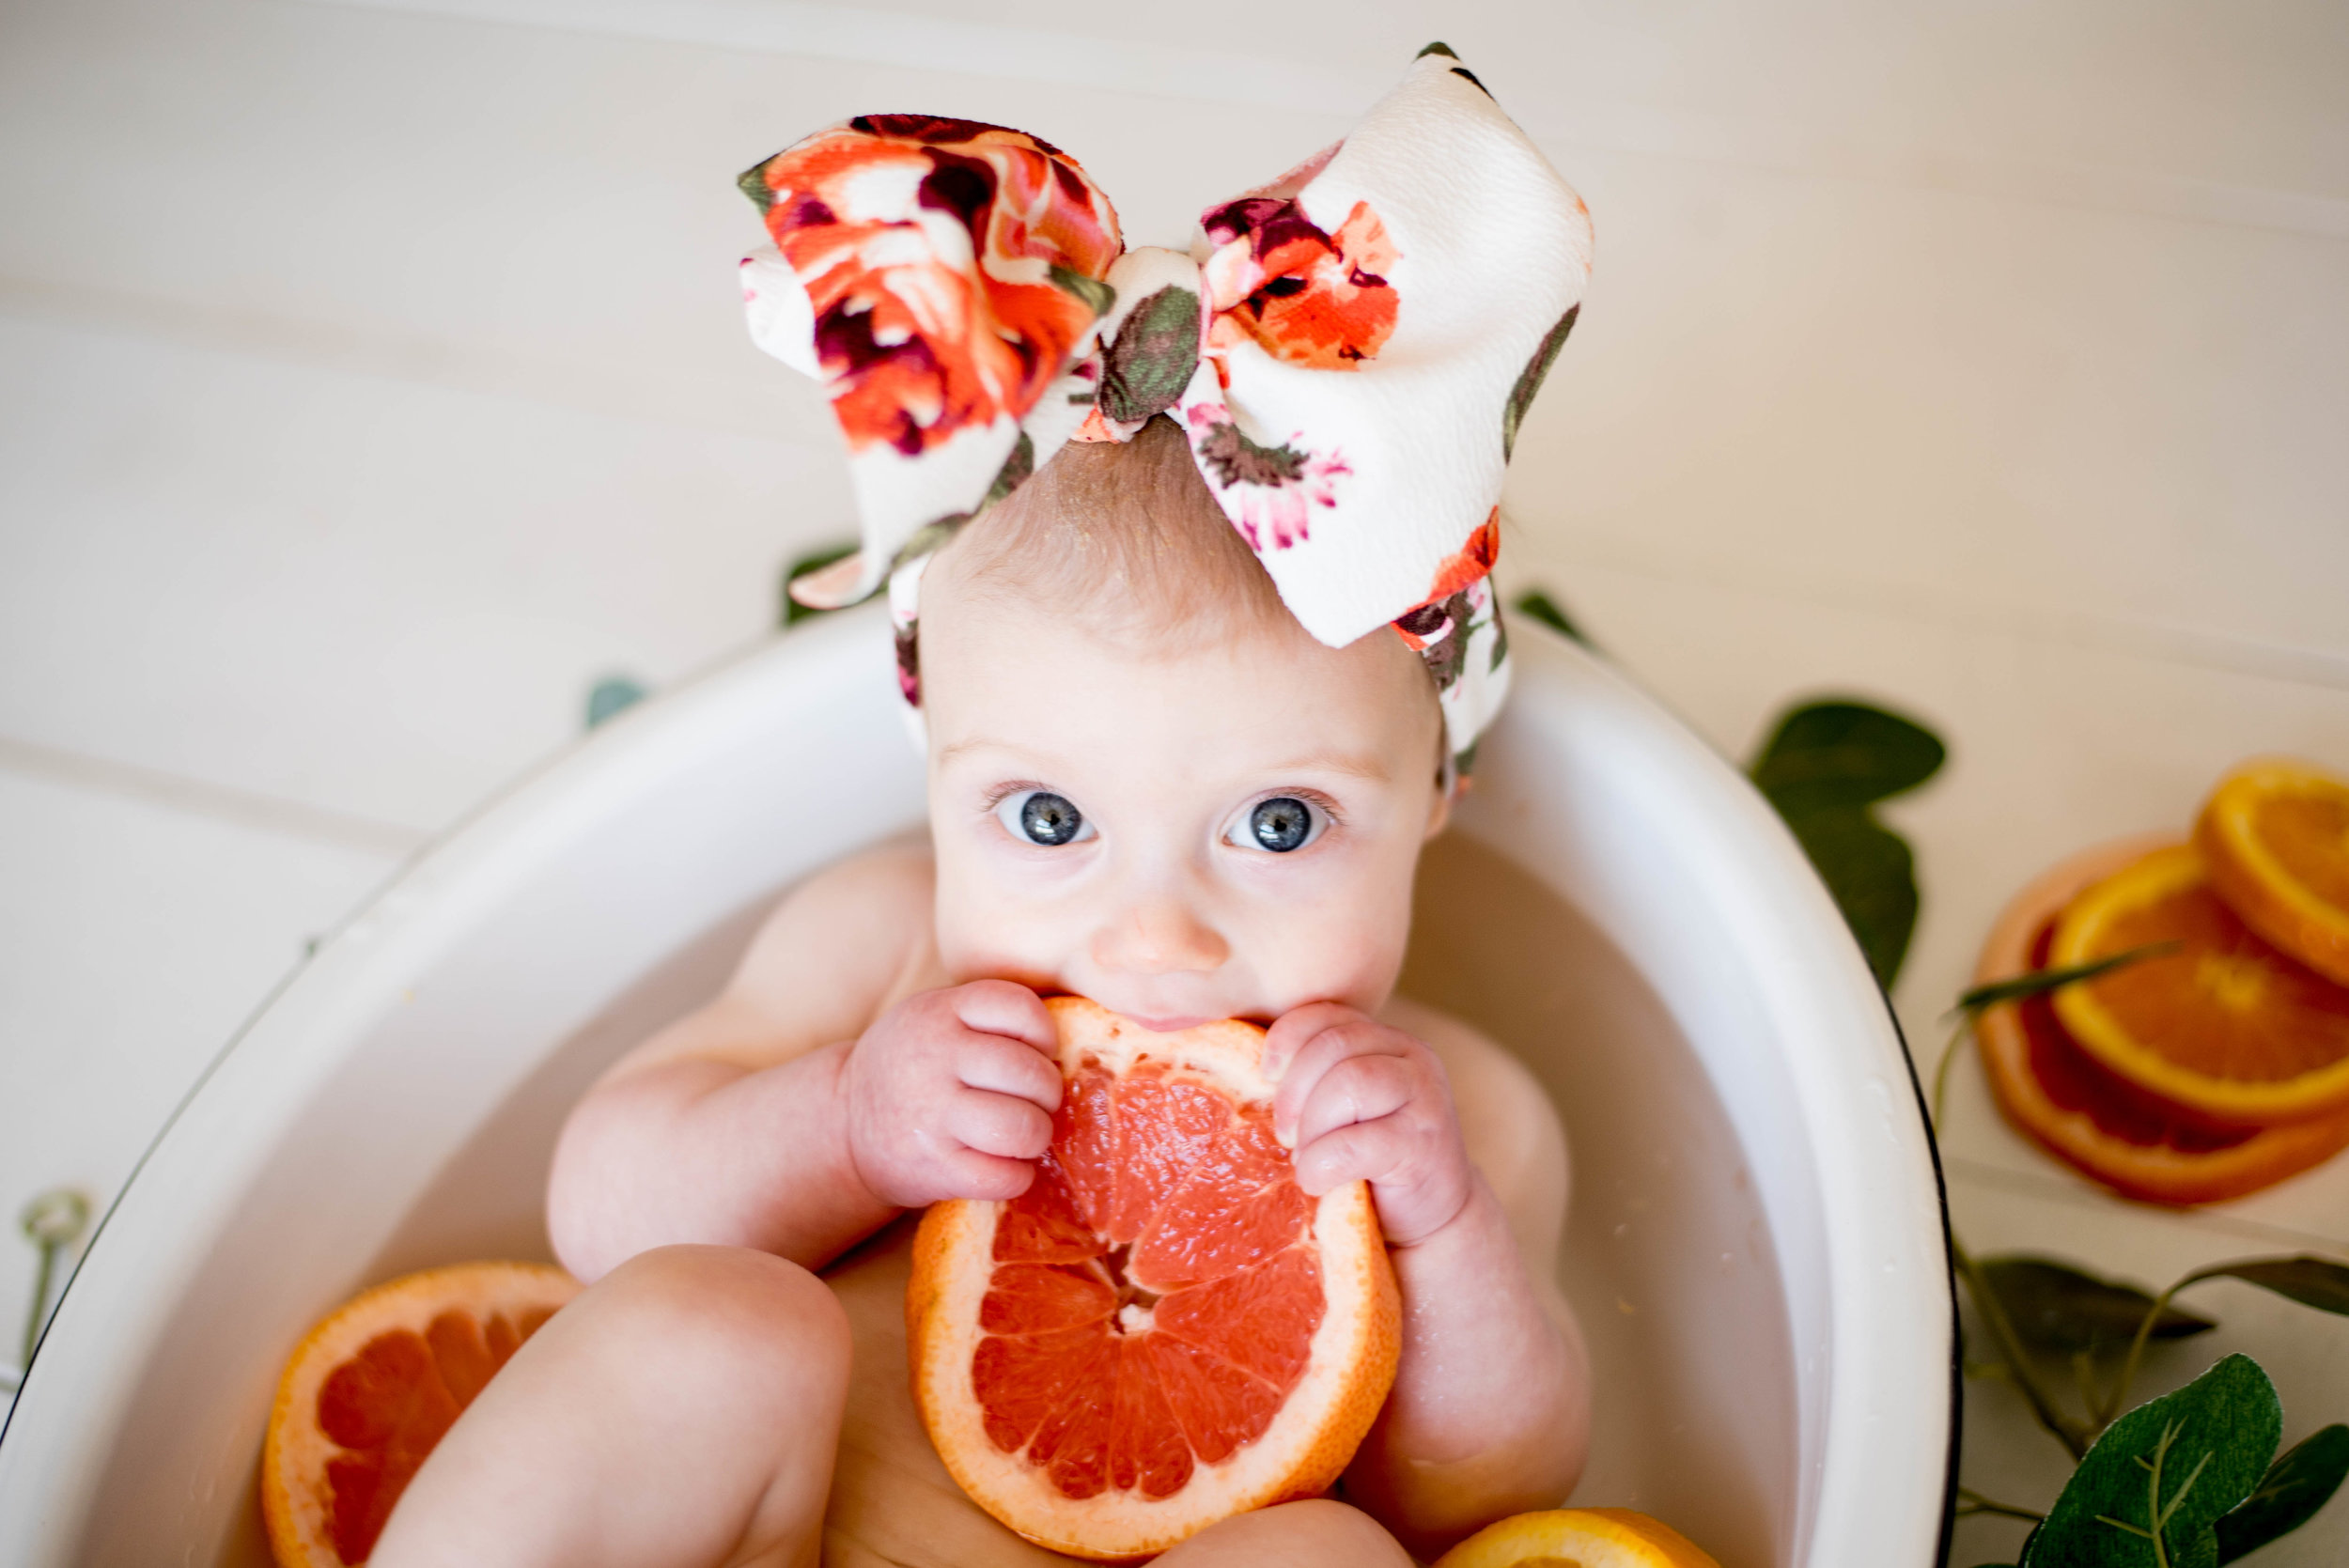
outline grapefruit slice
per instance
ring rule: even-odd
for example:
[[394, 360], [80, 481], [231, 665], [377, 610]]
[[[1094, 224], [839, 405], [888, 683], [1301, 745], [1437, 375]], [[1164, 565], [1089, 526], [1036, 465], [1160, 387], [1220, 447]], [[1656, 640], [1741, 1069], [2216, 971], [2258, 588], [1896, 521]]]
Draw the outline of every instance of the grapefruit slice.
[[1662, 1522], [1629, 1509], [1600, 1508], [1558, 1510], [1525, 1514], [1503, 1519], [1467, 1538], [1437, 1560], [1435, 1568], [1719, 1568], [1718, 1560]]
[[2057, 992], [2054, 1010], [2077, 1043], [2109, 1069], [2164, 1099], [2217, 1123], [2252, 1126], [2322, 1118], [2349, 1108], [2349, 989], [2335, 985], [2259, 938], [2213, 893], [2201, 854], [2188, 844], [2154, 851], [2078, 893], [2059, 920], [2049, 956], [2053, 965], [2069, 968], [2149, 944], [2174, 942], [2181, 948]]
[[[2048, 995], [2043, 994], [1987, 1009], [1975, 1024], [1985, 1072], [2000, 1110], [2017, 1129], [2085, 1174], [2132, 1199], [2172, 1205], [2200, 1204], [2241, 1197], [2309, 1170], [2349, 1145], [2349, 1115], [2264, 1129], [2219, 1126], [2130, 1084], [2084, 1050], [2064, 1028]], [[2061, 862], [2020, 892], [1995, 924], [1975, 972], [1978, 985], [2007, 979], [2048, 966], [2058, 917], [2077, 893], [2175, 840], [2137, 838], [2091, 849]]]
[[264, 1445], [261, 1478], [263, 1511], [270, 1542], [280, 1568], [352, 1568], [366, 1561], [402, 1491], [442, 1436], [521, 1344], [581, 1288], [569, 1274], [546, 1265], [482, 1261], [433, 1269], [398, 1278], [363, 1293], [315, 1327], [295, 1350], [281, 1378]]
[[1052, 998], [1065, 1094], [1050, 1147], [1027, 1193], [1007, 1203], [952, 1201], [931, 1205], [918, 1231], [906, 1306], [915, 1401], [937, 1452], [970, 1498], [1023, 1538], [1074, 1556], [1112, 1560], [1148, 1557], [1234, 1514], [1322, 1492], [1339, 1477], [1387, 1397], [1399, 1354], [1399, 1294], [1366, 1187], [1357, 1182], [1313, 1201], [1302, 1193], [1270, 1128], [1273, 1084], [1261, 1071], [1263, 1031], [1237, 1019], [1158, 1035], [1080, 998]]
[[2349, 986], [2349, 781], [2305, 763], [2277, 758], [2246, 765], [2222, 782], [2203, 809], [2194, 832], [2215, 890], [2252, 931], [2338, 985]]

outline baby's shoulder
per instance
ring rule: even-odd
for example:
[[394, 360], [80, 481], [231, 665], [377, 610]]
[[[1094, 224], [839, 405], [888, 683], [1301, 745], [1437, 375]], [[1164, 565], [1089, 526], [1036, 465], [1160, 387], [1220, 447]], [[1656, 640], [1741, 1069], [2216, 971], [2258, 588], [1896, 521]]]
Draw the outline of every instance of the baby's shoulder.
[[730, 987], [734, 995], [766, 1008], [802, 1011], [819, 997], [843, 1015], [862, 1015], [848, 1032], [858, 1032], [883, 1009], [934, 981], [937, 965], [933, 910], [934, 865], [927, 841], [908, 839], [884, 845], [826, 866], [786, 893], [754, 937]]

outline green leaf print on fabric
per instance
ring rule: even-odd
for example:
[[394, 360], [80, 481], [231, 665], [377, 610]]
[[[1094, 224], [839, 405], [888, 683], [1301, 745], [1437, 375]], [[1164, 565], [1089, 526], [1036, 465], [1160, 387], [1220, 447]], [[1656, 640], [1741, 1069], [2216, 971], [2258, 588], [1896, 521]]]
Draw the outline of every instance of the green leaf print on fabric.
[[769, 185], [764, 173], [768, 161], [763, 161], [738, 176], [738, 187], [758, 209], [763, 215], [773, 205], [773, 193]]
[[1197, 457], [1214, 466], [1219, 486], [1226, 488], [1241, 484], [1273, 487], [1295, 483], [1302, 476], [1309, 457], [1286, 445], [1265, 447], [1251, 441], [1231, 422], [1214, 425], [1195, 447]]
[[1513, 388], [1504, 407], [1502, 430], [1505, 459], [1511, 456], [1518, 428], [1579, 317], [1579, 303], [1569, 308], [1542, 340]]
[[1059, 264], [1052, 264], [1048, 274], [1053, 285], [1085, 303], [1092, 310], [1097, 318], [1109, 311], [1114, 303], [1115, 291], [1109, 284]]
[[1144, 420], [1172, 407], [1191, 379], [1199, 360], [1199, 295], [1192, 290], [1171, 285], [1147, 297], [1132, 311], [1105, 352], [1098, 403], [1105, 417], [1121, 422]]

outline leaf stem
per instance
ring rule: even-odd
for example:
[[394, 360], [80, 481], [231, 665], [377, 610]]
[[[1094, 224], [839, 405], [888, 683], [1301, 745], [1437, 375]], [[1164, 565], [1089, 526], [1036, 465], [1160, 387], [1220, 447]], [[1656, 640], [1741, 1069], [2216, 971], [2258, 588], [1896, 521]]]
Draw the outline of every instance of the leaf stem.
[[2175, 1281], [2156, 1296], [2140, 1322], [2106, 1400], [2090, 1412], [2094, 1424], [2094, 1434], [2099, 1435], [2120, 1414], [2153, 1332], [2174, 1296], [2189, 1285], [2218, 1276], [2218, 1270], [2196, 1270]]
[[1952, 1235], [1951, 1257], [1967, 1284], [1977, 1310], [2014, 1381], [2041, 1424], [2065, 1447], [2076, 1462], [2085, 1457], [2089, 1443], [2086, 1429], [2061, 1413], [2041, 1385], [2009, 1317], [1963, 1244]]
[[2044, 1520], [2045, 1514], [1993, 1499], [1961, 1484], [1956, 1490], [1961, 1504], [1955, 1512], [1959, 1517], [1985, 1514], [2008, 1517], [2037, 1523]]
[[1972, 1018], [1969, 1015], [1963, 1017], [1949, 1037], [1936, 1067], [1930, 1103], [1932, 1128], [1937, 1135], [1945, 1118], [1945, 1101], [1951, 1069], [1959, 1049], [1971, 1035]]

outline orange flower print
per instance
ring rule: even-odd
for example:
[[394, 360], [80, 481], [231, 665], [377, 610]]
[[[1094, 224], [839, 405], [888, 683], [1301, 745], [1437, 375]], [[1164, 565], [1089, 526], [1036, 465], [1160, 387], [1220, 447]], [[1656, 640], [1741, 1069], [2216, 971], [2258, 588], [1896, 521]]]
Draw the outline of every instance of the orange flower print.
[[1425, 602], [1431, 603], [1444, 600], [1491, 572], [1496, 562], [1500, 544], [1497, 504], [1486, 520], [1473, 531], [1463, 548], [1441, 562], [1428, 590]]
[[1201, 222], [1216, 248], [1201, 271], [1216, 318], [1209, 334], [1209, 349], [1252, 339], [1278, 360], [1318, 368], [1350, 370], [1375, 356], [1395, 328], [1399, 299], [1386, 275], [1399, 256], [1377, 210], [1360, 200], [1333, 236], [1315, 225], [1296, 199], [1252, 195], [1206, 211]]
[[972, 121], [920, 116], [864, 116], [808, 138], [744, 175], [741, 186], [763, 209], [769, 232], [810, 298], [817, 361], [852, 453], [885, 443], [912, 458], [969, 427], [1028, 414], [1110, 301], [1102, 277], [1123, 246], [1114, 211], [1075, 162], [1036, 137]]

